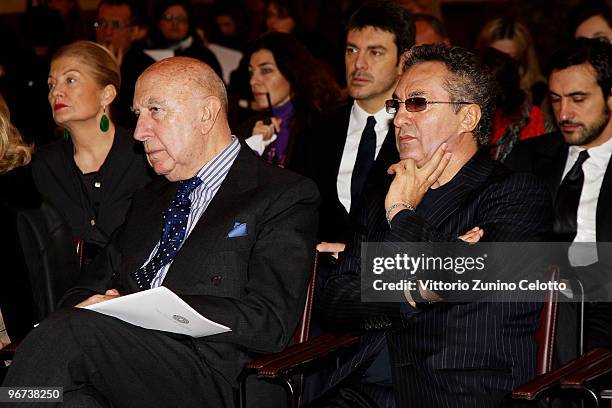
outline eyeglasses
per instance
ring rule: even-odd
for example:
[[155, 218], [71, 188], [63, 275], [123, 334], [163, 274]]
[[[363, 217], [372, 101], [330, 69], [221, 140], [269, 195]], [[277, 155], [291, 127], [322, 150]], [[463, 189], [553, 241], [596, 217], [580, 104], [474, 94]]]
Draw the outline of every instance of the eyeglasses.
[[188, 17], [182, 16], [178, 16], [170, 14], [162, 14], [161, 19], [167, 22], [171, 22], [175, 21], [177, 23], [181, 24], [188, 23]]
[[102, 19], [95, 21], [93, 25], [95, 29], [103, 29], [109, 27], [113, 29], [118, 30], [127, 28], [131, 26], [131, 22], [124, 22], [117, 20], [109, 20]]
[[386, 100], [385, 103], [386, 112], [389, 114], [395, 114], [398, 112], [400, 104], [404, 104], [407, 111], [410, 112], [417, 112], [424, 111], [428, 104], [472, 104], [472, 102], [462, 101], [429, 101], [424, 97], [412, 97], [402, 101], [395, 99]]

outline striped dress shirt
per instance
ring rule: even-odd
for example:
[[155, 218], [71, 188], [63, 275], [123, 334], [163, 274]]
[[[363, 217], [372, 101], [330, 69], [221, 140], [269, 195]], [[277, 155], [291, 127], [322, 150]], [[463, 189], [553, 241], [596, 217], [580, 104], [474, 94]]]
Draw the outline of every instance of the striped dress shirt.
[[[222, 151], [200, 169], [197, 175], [203, 182], [190, 194], [191, 205], [187, 225], [184, 243], [214, 197], [225, 179], [241, 148], [240, 144], [235, 136], [232, 136], [232, 142]], [[151, 288], [159, 287], [162, 283], [173, 261], [171, 261], [160, 269], [152, 281]], [[146, 265], [154, 256], [159, 246], [159, 240], [158, 242], [143, 265]]]

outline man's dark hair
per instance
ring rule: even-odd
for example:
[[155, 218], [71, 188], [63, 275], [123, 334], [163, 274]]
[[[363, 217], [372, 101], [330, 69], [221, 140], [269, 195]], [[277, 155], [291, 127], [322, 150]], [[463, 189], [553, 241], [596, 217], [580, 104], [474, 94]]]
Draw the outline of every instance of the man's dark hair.
[[394, 2], [387, 0], [367, 2], [363, 4], [352, 14], [348, 21], [346, 31], [359, 30], [369, 27], [373, 27], [394, 34], [394, 41], [398, 51], [398, 63], [400, 56], [414, 45], [415, 41], [415, 29], [414, 20], [411, 13]]
[[579, 38], [569, 45], [560, 49], [553, 54], [549, 62], [549, 75], [554, 70], [561, 70], [573, 66], [588, 63], [593, 67], [596, 73], [597, 84], [601, 87], [604, 99], [611, 95], [612, 79], [612, 45], [595, 39]]
[[[448, 92], [451, 101], [465, 101], [479, 105], [481, 112], [481, 118], [474, 131], [474, 136], [479, 146], [487, 145], [490, 137], [493, 116], [495, 111], [496, 91], [496, 86], [492, 75], [482, 63], [476, 54], [463, 48], [455, 46], [449, 47], [439, 44], [437, 45], [424, 45], [414, 47], [405, 54], [404, 71], [420, 63], [429, 62], [439, 62], [444, 63], [450, 74], [443, 82], [443, 87]], [[464, 105], [456, 104], [454, 108], [456, 114]]]
[[140, 11], [140, 7], [137, 5], [135, 0], [101, 0], [98, 4], [97, 8], [98, 12], [102, 5], [113, 6], [128, 6], [130, 9], [130, 16], [131, 14], [130, 23], [133, 24], [138, 25], [142, 23], [142, 19]]
[[612, 11], [608, 5], [603, 1], [593, 1], [589, 2], [585, 2], [576, 8], [572, 14], [572, 34], [578, 27], [578, 26], [586, 20], [594, 16], [600, 16], [607, 22], [608, 26], [612, 27]]
[[423, 21], [429, 24], [437, 35], [443, 40], [447, 39], [448, 35], [445, 27], [441, 20], [434, 16], [426, 14], [413, 14], [414, 22]]

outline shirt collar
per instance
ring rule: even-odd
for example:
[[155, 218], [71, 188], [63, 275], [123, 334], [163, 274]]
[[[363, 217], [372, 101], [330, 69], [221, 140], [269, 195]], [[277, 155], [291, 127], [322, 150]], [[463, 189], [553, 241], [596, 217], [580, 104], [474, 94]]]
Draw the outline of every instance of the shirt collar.
[[214, 158], [208, 162], [198, 171], [197, 175], [202, 181], [202, 185], [199, 187], [205, 187], [211, 183], [211, 181], [217, 179], [221, 173], [228, 173], [231, 166], [226, 165], [229, 163], [231, 164], [235, 159], [240, 151], [241, 146], [237, 138], [232, 134], [232, 141], [218, 154]]
[[354, 101], [353, 106], [351, 113], [352, 118], [355, 122], [359, 124], [359, 127], [364, 128], [366, 124], [368, 116], [374, 116], [376, 121], [376, 131], [380, 128], [386, 130], [389, 123], [393, 118], [393, 115], [388, 114], [384, 106], [380, 110], [373, 114], [370, 114], [367, 112], [357, 104], [357, 101]]
[[[594, 147], [588, 149], [589, 156], [589, 160], [587, 160], [591, 165], [595, 165], [603, 169], [607, 168], [609, 159], [612, 155], [612, 138], [598, 146]], [[568, 160], [573, 164], [581, 151], [585, 150], [584, 148], [577, 146], [573, 145], [569, 147]]]

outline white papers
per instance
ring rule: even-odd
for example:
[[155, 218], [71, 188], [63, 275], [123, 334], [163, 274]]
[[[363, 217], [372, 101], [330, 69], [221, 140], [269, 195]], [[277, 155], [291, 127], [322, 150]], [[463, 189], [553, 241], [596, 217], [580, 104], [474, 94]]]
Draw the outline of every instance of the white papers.
[[277, 135], [275, 132], [270, 139], [264, 140], [262, 134], [255, 134], [244, 140], [250, 148], [256, 152], [261, 156], [265, 150], [267, 146], [273, 142], [277, 139]]
[[231, 331], [231, 329], [208, 319], [202, 316], [168, 288], [162, 286], [155, 288], [120, 297], [103, 302], [90, 305], [85, 308], [120, 319], [124, 321], [143, 328], [170, 332], [187, 335], [196, 338]]

